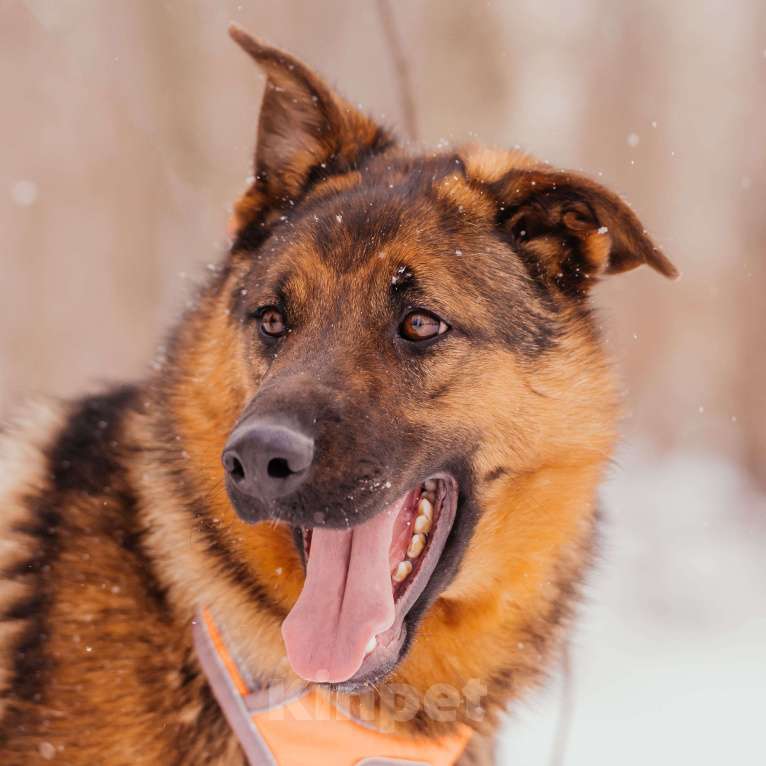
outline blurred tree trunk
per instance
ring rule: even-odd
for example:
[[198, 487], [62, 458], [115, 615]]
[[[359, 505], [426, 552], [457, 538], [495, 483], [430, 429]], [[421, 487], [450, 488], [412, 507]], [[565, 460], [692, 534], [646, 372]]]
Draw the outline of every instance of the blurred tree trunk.
[[[731, 253], [735, 268], [732, 277], [737, 280], [738, 298], [734, 314], [738, 324], [739, 358], [736, 370], [732, 371], [735, 383], [732, 399], [735, 403], [735, 414], [743, 440], [743, 462], [760, 487], [766, 490], [766, 308], [763, 303], [766, 289], [766, 135], [759, 141], [752, 141], [751, 126], [766, 124], [766, 4], [760, 3], [753, 11], [752, 23], [747, 26], [748, 38], [743, 41], [743, 48], [750, 53], [753, 65], [741, 91], [746, 104], [740, 132], [733, 147], [735, 154], [740, 154], [741, 180], [740, 228], [741, 253]], [[737, 242], [736, 232], [732, 232], [732, 241]]]
[[446, 3], [435, 0], [427, 0], [420, 4], [419, 28], [425, 54], [420, 61], [413, 59], [412, 64], [419, 63], [421, 68], [419, 80], [424, 86], [417, 90], [417, 107], [422, 139], [429, 142], [448, 141], [462, 142], [470, 139], [503, 145], [509, 143], [507, 120], [508, 95], [513, 83], [513, 74], [509, 67], [498, 12], [494, 7], [465, 0], [456, 0]]
[[[625, 4], [599, 0], [593, 10], [593, 28], [597, 31], [590, 56], [582, 64], [585, 71], [585, 105], [583, 110], [582, 153], [584, 165], [599, 181], [621, 193], [633, 205], [655, 241], [661, 242], [672, 229], [671, 200], [677, 186], [668, 160], [669, 152], [662, 136], [666, 134], [671, 97], [665, 70], [668, 65], [670, 38], [662, 7], [651, 4]], [[658, 443], [668, 446], [673, 440], [679, 418], [667, 416], [673, 409], [670, 392], [656, 384], [662, 373], [661, 362], [673, 344], [671, 316], [678, 306], [677, 294], [672, 304], [663, 291], [664, 286], [655, 274], [638, 272], [608, 280], [597, 292], [597, 299], [603, 308], [602, 323], [619, 360], [622, 376], [630, 382], [628, 417], [635, 411], [644, 432], [649, 431]], [[677, 259], [671, 248], [664, 248], [673, 261]]]

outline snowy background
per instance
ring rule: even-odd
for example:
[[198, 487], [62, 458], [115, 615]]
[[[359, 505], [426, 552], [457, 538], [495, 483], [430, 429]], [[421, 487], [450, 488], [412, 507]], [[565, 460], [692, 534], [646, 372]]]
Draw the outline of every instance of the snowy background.
[[[660, 458], [645, 445], [635, 444], [622, 453], [603, 497], [608, 521], [602, 560], [592, 577], [587, 601], [571, 643], [571, 686], [573, 702], [564, 762], [567, 766], [673, 764], [760, 766], [766, 763], [765, 700], [766, 684], [766, 500], [736, 466], [709, 452], [671, 453]], [[560, 719], [564, 691], [560, 672], [543, 692], [533, 695], [506, 726], [501, 749], [503, 764], [554, 764], [550, 758]]]
[[[623, 194], [684, 275], [672, 284], [645, 269], [606, 281], [595, 294], [612, 355], [624, 375], [627, 407], [624, 446], [603, 495], [608, 522], [604, 550], [572, 641], [573, 713], [564, 764], [766, 764], [766, 485], [766, 54], [765, 0], [390, 0], [414, 97], [419, 138], [425, 145], [472, 140], [504, 146], [518, 144], [559, 166], [585, 170]], [[246, 186], [263, 80], [224, 32], [230, 19], [301, 56], [387, 124], [404, 123], [395, 70], [375, 0], [0, 0], [0, 93], [4, 94], [0, 139], [0, 417], [31, 392], [71, 395], [100, 380], [139, 376], [151, 362], [159, 340], [190, 294], [190, 286], [222, 252], [229, 205]], [[502, 763], [553, 766], [550, 755], [561, 702], [560, 678], [518, 708], [503, 737]]]

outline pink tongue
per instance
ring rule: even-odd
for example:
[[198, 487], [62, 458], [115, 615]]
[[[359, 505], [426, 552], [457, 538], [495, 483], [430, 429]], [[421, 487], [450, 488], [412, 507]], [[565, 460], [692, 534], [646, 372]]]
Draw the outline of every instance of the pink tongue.
[[324, 682], [341, 682], [354, 675], [364, 660], [366, 647], [371, 637], [385, 631], [394, 623], [395, 614], [389, 560], [389, 552], [394, 522], [406, 501], [405, 497], [364, 524], [348, 530], [313, 529], [305, 582], [298, 600], [282, 624], [282, 632], [289, 662], [296, 673], [307, 681]]

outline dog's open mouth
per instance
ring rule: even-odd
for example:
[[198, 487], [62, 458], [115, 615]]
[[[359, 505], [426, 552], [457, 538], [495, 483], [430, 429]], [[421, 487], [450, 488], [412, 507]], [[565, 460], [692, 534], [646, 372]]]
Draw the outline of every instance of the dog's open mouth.
[[425, 589], [438, 564], [454, 520], [457, 506], [457, 484], [451, 476], [438, 473], [365, 523], [343, 530], [319, 528], [301, 530], [307, 560], [305, 584], [296, 604], [283, 622], [282, 631], [290, 664], [297, 674], [308, 681], [328, 683], [354, 682], [379, 676], [393, 667], [398, 660], [406, 635], [405, 618]]

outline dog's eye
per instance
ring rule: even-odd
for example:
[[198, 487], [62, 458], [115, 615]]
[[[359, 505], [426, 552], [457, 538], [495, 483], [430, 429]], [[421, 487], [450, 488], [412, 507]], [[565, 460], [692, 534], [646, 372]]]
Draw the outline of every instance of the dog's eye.
[[260, 309], [256, 312], [256, 317], [260, 332], [264, 335], [270, 338], [279, 338], [287, 332], [287, 326], [284, 316], [280, 310], [273, 306], [268, 306]]
[[444, 321], [437, 316], [428, 312], [421, 310], [415, 310], [406, 315], [399, 327], [399, 333], [402, 338], [412, 342], [418, 342], [432, 339], [447, 332], [450, 328]]

